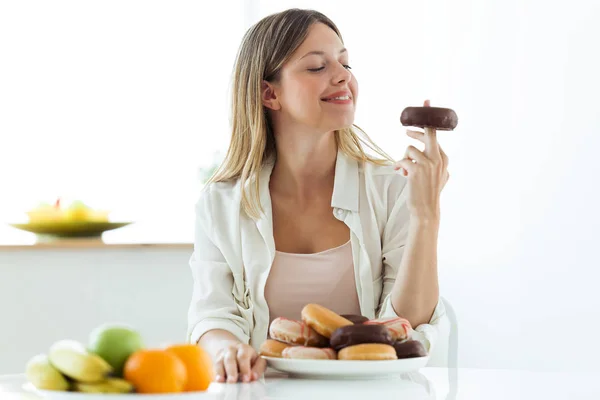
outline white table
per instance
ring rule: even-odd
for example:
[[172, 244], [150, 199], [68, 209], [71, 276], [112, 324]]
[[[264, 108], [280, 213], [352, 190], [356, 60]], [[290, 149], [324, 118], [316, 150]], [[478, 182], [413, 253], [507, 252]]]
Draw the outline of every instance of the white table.
[[[547, 372], [534, 372], [510, 370], [464, 369], [450, 370], [443, 368], [423, 368], [420, 372], [403, 375], [402, 377], [373, 380], [308, 380], [288, 378], [284, 375], [270, 370], [262, 381], [246, 384], [212, 384], [208, 393], [196, 395], [192, 399], [247, 400], [274, 399], [288, 399], [317, 400], [321, 399], [336, 400], [356, 399], [375, 400], [376, 398], [417, 400], [424, 399], [514, 400], [518, 399], [551, 400], [600, 399], [600, 371], [557, 373]], [[39, 397], [23, 391], [22, 386], [26, 381], [23, 375], [0, 375], [0, 400], [39, 400]]]

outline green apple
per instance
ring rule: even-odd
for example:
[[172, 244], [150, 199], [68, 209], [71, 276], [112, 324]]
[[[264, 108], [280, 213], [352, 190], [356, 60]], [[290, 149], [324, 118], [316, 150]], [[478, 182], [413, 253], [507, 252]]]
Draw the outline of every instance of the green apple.
[[88, 349], [89, 351], [98, 355], [110, 364], [114, 369], [116, 375], [120, 377], [123, 375], [123, 368], [125, 363], [130, 355], [144, 347], [143, 341], [141, 335], [134, 329], [127, 325], [119, 324], [103, 324], [92, 331], [89, 338]]

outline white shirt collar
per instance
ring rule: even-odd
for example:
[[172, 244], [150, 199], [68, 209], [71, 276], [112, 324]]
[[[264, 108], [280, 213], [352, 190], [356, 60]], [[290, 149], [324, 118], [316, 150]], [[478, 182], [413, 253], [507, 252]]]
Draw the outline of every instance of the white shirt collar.
[[[359, 167], [357, 161], [349, 157], [342, 151], [338, 149], [335, 168], [334, 186], [331, 203], [332, 207], [346, 210], [354, 212], [358, 212], [359, 208]], [[271, 209], [271, 203], [269, 187], [270, 178], [274, 165], [274, 160], [271, 159], [265, 163], [260, 173], [259, 191], [259, 195], [264, 212], [270, 219]]]

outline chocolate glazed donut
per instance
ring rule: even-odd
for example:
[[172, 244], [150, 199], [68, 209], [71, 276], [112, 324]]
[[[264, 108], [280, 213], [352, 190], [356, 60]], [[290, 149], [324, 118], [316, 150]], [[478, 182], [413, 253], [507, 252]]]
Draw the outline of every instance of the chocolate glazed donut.
[[334, 331], [330, 339], [330, 346], [337, 351], [349, 346], [361, 344], [372, 343], [386, 344], [390, 345], [394, 343], [390, 332], [387, 327], [380, 325], [368, 325], [360, 324], [358, 325], [350, 325], [339, 328]]
[[427, 352], [421, 342], [417, 340], [407, 340], [405, 341], [398, 341], [393, 344], [394, 349], [395, 348], [398, 359], [420, 357], [427, 356]]
[[402, 126], [409, 126], [425, 128], [427, 127], [439, 130], [451, 130], [455, 129], [458, 123], [458, 117], [454, 110], [448, 108], [432, 107], [408, 107], [403, 110], [400, 118]]

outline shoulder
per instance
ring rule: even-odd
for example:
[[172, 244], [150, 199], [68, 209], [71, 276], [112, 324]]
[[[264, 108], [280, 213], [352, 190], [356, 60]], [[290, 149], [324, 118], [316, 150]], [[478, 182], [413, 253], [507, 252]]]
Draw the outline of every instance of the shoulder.
[[230, 202], [234, 200], [238, 192], [239, 180], [232, 180], [234, 181], [220, 182], [214, 182], [206, 184], [201, 190], [196, 203], [197, 205], [205, 205], [215, 203]]
[[240, 199], [239, 180], [224, 182], [214, 182], [206, 184], [201, 190], [195, 204], [196, 217], [198, 221], [208, 224], [216, 218], [221, 219], [233, 215], [237, 215], [240, 208]]

